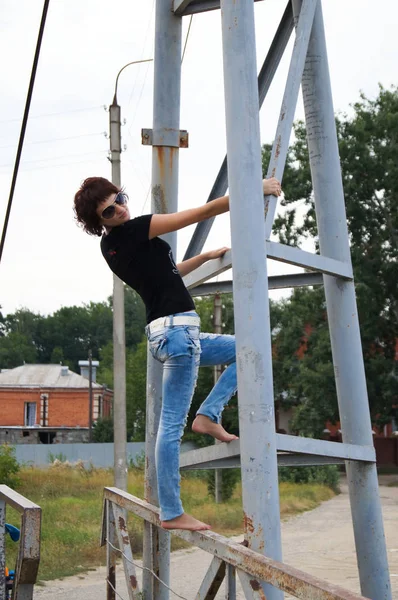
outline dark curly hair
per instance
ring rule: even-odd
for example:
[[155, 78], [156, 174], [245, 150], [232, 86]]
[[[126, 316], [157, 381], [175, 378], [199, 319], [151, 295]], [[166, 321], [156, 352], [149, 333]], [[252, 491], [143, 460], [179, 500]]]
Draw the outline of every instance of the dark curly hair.
[[88, 234], [93, 235], [101, 236], [103, 232], [103, 226], [100, 221], [100, 217], [97, 215], [96, 210], [99, 204], [112, 194], [117, 193], [121, 190], [108, 180], [101, 177], [89, 177], [83, 181], [74, 198], [74, 206], [75, 218], [78, 223]]

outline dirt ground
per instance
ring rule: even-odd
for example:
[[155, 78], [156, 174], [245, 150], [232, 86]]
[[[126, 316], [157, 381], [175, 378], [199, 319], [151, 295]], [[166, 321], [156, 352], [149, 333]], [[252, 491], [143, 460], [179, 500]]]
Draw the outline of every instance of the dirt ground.
[[[332, 583], [338, 584], [354, 592], [360, 593], [350, 509], [346, 484], [343, 483], [341, 494], [313, 510], [287, 520], [282, 525], [283, 559], [286, 563]], [[105, 568], [101, 567], [84, 575], [49, 582], [43, 587], [36, 587], [33, 600], [105, 600]], [[172, 554], [171, 587], [175, 592], [187, 600], [193, 600], [212, 558], [209, 554], [197, 549], [176, 551]], [[392, 478], [385, 476], [380, 479], [380, 494], [382, 503], [391, 579], [394, 600], [398, 600], [398, 487], [387, 487]], [[117, 598], [128, 599], [122, 565], [117, 570]], [[244, 600], [244, 595], [237, 584], [237, 599]], [[217, 596], [217, 600], [225, 598], [223, 585]], [[170, 593], [170, 600], [178, 597]], [[137, 574], [141, 575], [141, 571], [137, 568]], [[286, 595], [285, 600], [292, 598]]]

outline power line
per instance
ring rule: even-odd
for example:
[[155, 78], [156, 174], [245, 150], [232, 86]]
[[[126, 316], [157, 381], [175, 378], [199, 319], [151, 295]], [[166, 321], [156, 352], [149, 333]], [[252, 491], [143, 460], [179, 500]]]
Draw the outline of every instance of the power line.
[[[144, 38], [144, 42], [141, 54], [141, 59], [143, 58], [145, 51], [146, 44], [150, 28], [152, 20], [154, 9], [155, 4], [155, 0], [153, 0], [152, 5], [151, 11], [148, 23], [146, 32]], [[135, 89], [138, 76], [138, 71], [136, 71], [133, 87], [129, 98], [127, 106], [128, 111], [132, 100]], [[149, 65], [147, 65], [146, 75], [148, 73]], [[145, 78], [146, 80], [146, 76], [145, 74]], [[145, 80], [144, 83], [145, 85]]]
[[[71, 109], [66, 111], [62, 111], [50, 113], [45, 113], [38, 115], [33, 115], [29, 117], [31, 120], [34, 119], [49, 117], [62, 115], [79, 112], [90, 111], [101, 108], [106, 111], [107, 107], [104, 105], [97, 105], [95, 106], [76, 109]], [[3, 120], [0, 120], [0, 124], [7, 123], [16, 122], [20, 121], [20, 117], [16, 118]]]
[[[78, 138], [98, 136], [100, 135], [106, 137], [108, 133], [104, 132], [97, 132], [95, 133], [91, 133], [65, 137], [61, 137], [45, 140], [39, 140], [27, 142], [24, 143], [27, 144], [34, 144], [49, 143], [67, 140], [78, 139]], [[7, 144], [9, 145], [0, 146], [0, 149], [3, 149], [7, 148], [12, 147], [15, 145], [13, 144]]]
[[63, 167], [68, 167], [74, 165], [97, 163], [98, 163], [99, 158], [97, 159], [85, 160], [73, 162], [69, 162], [60, 164], [41, 166], [30, 168], [21, 168], [20, 172], [36, 171], [46, 169], [55, 169]]
[[0, 261], [1, 261], [6, 235], [11, 209], [18, 172], [28, 118], [35, 80], [38, 63], [44, 31], [48, 8], [50, 0], [44, 0], [43, 10], [35, 53], [27, 96], [23, 119], [14, 168], [9, 197], [0, 246]]
[[184, 46], [181, 63], [183, 62], [187, 45], [189, 36], [192, 23], [193, 17], [193, 13], [190, 18], [188, 29]]
[[[91, 152], [76, 154], [71, 154], [59, 156], [50, 157], [46, 157], [41, 159], [28, 160], [23, 162], [23, 165], [33, 163], [37, 163], [54, 160], [58, 160], [68, 158], [78, 157], [91, 155], [96, 154], [103, 154], [108, 151], [102, 150], [99, 150]], [[0, 168], [6, 168], [13, 165], [11, 164], [0, 164]]]

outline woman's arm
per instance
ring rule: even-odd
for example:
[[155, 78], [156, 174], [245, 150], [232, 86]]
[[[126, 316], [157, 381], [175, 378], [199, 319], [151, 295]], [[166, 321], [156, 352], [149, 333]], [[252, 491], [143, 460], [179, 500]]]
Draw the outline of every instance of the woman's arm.
[[176, 265], [179, 272], [182, 277], [190, 273], [202, 265], [209, 260], [221, 257], [230, 249], [226, 247], [224, 247], [217, 250], [206, 252], [186, 260]]
[[149, 232], [149, 239], [174, 231], [181, 229], [189, 225], [200, 222], [209, 218], [228, 212], [229, 208], [229, 196], [225, 196], [209, 202], [197, 208], [190, 209], [175, 213], [167, 214], [154, 214], [151, 220]]
[[[213, 200], [197, 208], [190, 209], [175, 213], [167, 214], [154, 214], [152, 217], [149, 230], [149, 239], [174, 231], [181, 229], [189, 225], [200, 222], [207, 219], [229, 211], [229, 196], [223, 196], [223, 197]], [[281, 192], [280, 183], [274, 178], [263, 180], [263, 191], [265, 195], [272, 194], [278, 196]]]

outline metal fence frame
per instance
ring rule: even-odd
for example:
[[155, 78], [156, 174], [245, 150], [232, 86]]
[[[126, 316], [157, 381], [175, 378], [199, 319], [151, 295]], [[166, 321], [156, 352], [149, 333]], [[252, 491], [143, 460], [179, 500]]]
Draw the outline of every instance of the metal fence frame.
[[12, 596], [12, 600], [32, 600], [40, 561], [41, 512], [41, 508], [6, 485], [0, 485], [0, 600], [5, 600], [5, 561], [6, 557], [5, 548], [5, 537], [6, 505], [10, 506], [21, 515], [21, 534], [19, 544], [19, 550], [15, 568], [15, 576]]
[[[213, 600], [225, 578], [228, 592], [227, 598], [231, 599], [236, 596], [229, 593], [235, 586], [235, 573], [239, 578], [247, 600], [266, 600], [261, 584], [266, 581], [275, 589], [287, 592], [296, 598], [307, 600], [369, 600], [362, 596], [358, 595], [339, 586], [325, 582], [291, 566], [274, 560], [250, 549], [243, 543], [239, 543], [216, 533], [208, 531], [195, 532], [175, 530], [171, 533], [213, 555], [213, 559], [195, 596], [195, 600]], [[101, 544], [107, 546], [107, 600], [116, 600], [116, 583], [115, 572], [116, 558], [122, 557], [129, 600], [152, 600], [152, 595], [145, 589], [140, 590], [136, 569], [137, 565], [134, 561], [126, 521], [126, 511], [131, 512], [156, 528], [160, 528], [159, 509], [152, 505], [128, 493], [113, 487], [104, 488], [103, 519]], [[171, 589], [167, 580], [167, 587], [163, 586], [168, 593]]]

